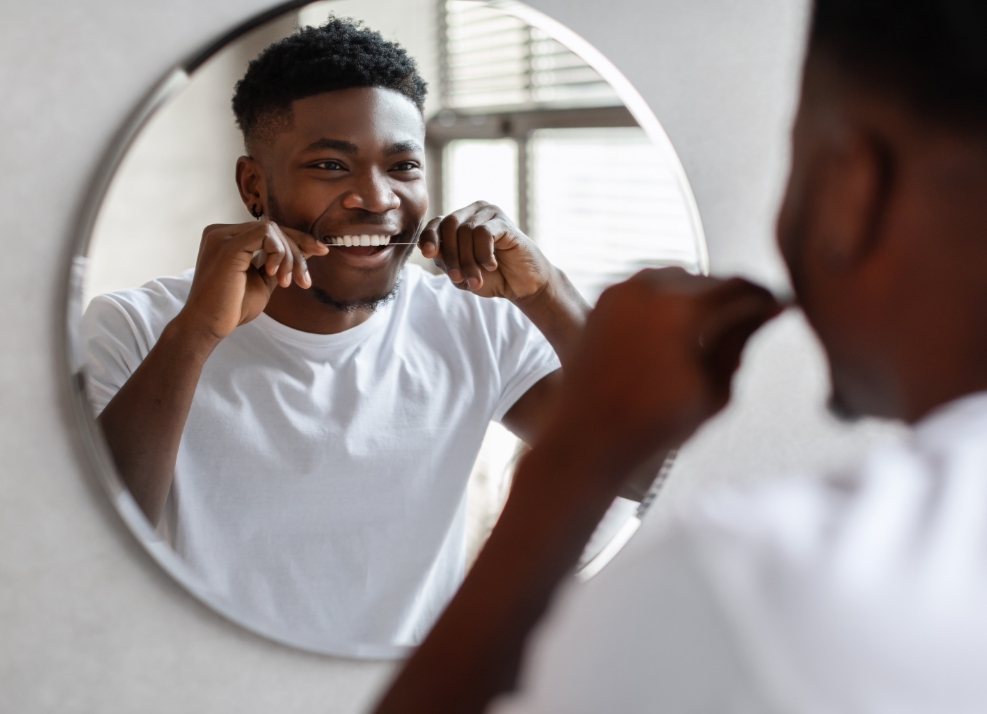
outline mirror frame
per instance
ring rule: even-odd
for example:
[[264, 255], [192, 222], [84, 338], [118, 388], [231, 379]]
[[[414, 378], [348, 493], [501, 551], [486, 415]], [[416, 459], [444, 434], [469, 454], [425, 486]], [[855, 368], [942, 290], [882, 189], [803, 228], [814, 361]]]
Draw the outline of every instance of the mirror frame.
[[[400, 659], [409, 655], [413, 647], [393, 645], [372, 645], [343, 641], [329, 644], [287, 637], [272, 623], [260, 622], [256, 616], [243, 614], [237, 605], [209, 589], [151, 527], [120, 478], [86, 393], [85, 361], [79, 334], [82, 312], [82, 291], [89, 249], [96, 221], [110, 186], [128, 150], [154, 114], [188, 85], [194, 72], [229, 43], [291, 11], [309, 4], [314, 0], [288, 0], [250, 18], [208, 43], [169, 69], [131, 111], [113, 137], [89, 183], [71, 240], [62, 317], [65, 334], [62, 360], [67, 369], [74, 415], [86, 452], [102, 486], [124, 524], [158, 566], [199, 601], [223, 617], [250, 632], [283, 645], [323, 655], [365, 659]], [[613, 89], [671, 168], [686, 203], [695, 238], [700, 271], [707, 275], [709, 268], [705, 236], [695, 199], [680, 160], [659, 121], [641, 95], [608, 59], [576, 33], [544, 14], [516, 0], [479, 0], [548, 34], [591, 66]], [[585, 580], [599, 572], [632, 537], [670, 469], [671, 456], [657, 476], [648, 497], [602, 551], [576, 575]]]

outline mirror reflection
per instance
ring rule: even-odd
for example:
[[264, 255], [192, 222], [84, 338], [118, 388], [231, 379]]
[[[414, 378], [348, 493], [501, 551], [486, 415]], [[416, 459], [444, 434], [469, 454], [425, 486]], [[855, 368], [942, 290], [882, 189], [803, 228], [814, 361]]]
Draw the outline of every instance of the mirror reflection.
[[[592, 303], [606, 286], [649, 264], [704, 269], [703, 238], [689, 189], [666, 138], [649, 136], [599, 72], [512, 6], [451, 0], [339, 0], [308, 5], [242, 36], [211, 57], [143, 127], [115, 172], [90, 240], [79, 332], [89, 399], [126, 493], [203, 591], [239, 621], [292, 644], [337, 654], [391, 656], [420, 641], [462, 580], [508, 496], [513, 464], [553, 410], [568, 352]], [[661, 466], [653, 463], [613, 508], [584, 555], [584, 563], [620, 547]]]

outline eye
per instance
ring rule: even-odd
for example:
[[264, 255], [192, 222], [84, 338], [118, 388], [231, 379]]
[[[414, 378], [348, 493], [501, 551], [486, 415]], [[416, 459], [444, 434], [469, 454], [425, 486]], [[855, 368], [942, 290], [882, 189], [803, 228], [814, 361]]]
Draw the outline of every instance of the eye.
[[395, 165], [392, 170], [399, 171], [409, 171], [414, 170], [420, 168], [420, 164], [418, 162], [409, 160], [401, 162]]
[[328, 159], [311, 165], [314, 167], [322, 170], [331, 171], [346, 170], [346, 167], [342, 163], [337, 160]]

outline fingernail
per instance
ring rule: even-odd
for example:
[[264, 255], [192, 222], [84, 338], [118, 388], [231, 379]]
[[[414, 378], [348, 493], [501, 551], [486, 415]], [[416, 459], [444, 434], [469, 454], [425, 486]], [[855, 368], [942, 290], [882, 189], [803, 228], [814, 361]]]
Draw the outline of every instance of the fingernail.
[[459, 269], [452, 269], [448, 272], [450, 279], [454, 282], [460, 282], [463, 280], [463, 276]]
[[304, 277], [307, 283], [311, 285], [311, 278], [308, 270], [304, 270]]
[[467, 282], [470, 289], [474, 290], [478, 288], [481, 282], [476, 278], [470, 277]]

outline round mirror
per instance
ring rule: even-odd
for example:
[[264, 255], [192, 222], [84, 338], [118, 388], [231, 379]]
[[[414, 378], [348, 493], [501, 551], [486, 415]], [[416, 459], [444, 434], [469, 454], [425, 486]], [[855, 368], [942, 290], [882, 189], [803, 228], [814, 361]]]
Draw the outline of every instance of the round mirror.
[[[315, 651], [355, 657], [398, 657], [420, 641], [457, 588], [508, 498], [514, 464], [552, 406], [566, 344], [578, 331], [579, 318], [605, 287], [646, 266], [676, 265], [705, 273], [707, 262], [701, 223], [684, 172], [661, 126], [626, 80], [590, 46], [554, 21], [519, 3], [466, 0], [333, 0], [295, 6], [249, 22], [169, 73], [135, 112], [109, 153], [79, 234], [68, 305], [69, 355], [78, 415], [94, 462], [120, 514], [156, 560], [195, 595], [235, 622], [278, 641]], [[596, 574], [631, 536], [670, 465], [653, 463], [612, 507], [584, 554], [579, 576]]]

